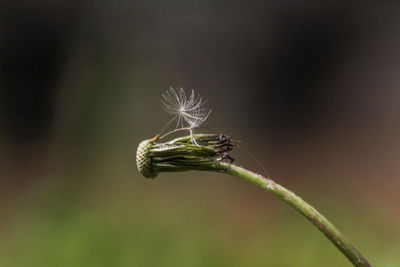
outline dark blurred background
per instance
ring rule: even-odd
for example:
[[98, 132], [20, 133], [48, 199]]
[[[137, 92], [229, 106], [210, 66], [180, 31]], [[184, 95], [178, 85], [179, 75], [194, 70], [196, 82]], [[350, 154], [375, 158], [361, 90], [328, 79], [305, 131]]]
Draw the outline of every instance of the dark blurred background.
[[194, 89], [206, 99], [213, 111], [202, 131], [228, 134], [242, 142], [234, 154], [238, 164], [263, 173], [263, 169], [247, 151], [257, 158], [273, 178], [310, 202], [342, 230], [375, 266], [397, 266], [400, 261], [400, 193], [400, 123], [400, 5], [394, 1], [326, 1], [319, 3], [311, 1], [26, 1], [2, 0], [0, 4], [0, 218], [0, 266], [350, 266], [346, 259], [310, 223], [284, 204], [251, 185], [220, 174], [200, 173], [161, 174], [155, 181], [144, 179], [135, 168], [136, 147], [140, 141], [154, 136], [170, 118], [163, 111], [159, 101], [162, 91], [171, 86]]

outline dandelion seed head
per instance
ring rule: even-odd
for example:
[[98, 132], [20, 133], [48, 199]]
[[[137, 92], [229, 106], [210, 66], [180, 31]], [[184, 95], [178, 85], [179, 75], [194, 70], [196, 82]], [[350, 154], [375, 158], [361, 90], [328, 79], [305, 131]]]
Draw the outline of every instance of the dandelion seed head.
[[175, 89], [171, 87], [162, 94], [161, 102], [164, 106], [166, 112], [177, 117], [177, 126], [188, 127], [192, 129], [198, 127], [205, 122], [212, 110], [208, 108], [203, 100], [200, 96], [195, 94], [193, 89], [188, 97], [183, 88], [179, 88]]

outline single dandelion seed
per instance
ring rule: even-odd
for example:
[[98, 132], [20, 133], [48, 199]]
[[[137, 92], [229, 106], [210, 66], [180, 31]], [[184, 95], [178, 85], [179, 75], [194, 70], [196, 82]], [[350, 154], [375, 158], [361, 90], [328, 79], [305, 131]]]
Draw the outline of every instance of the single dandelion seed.
[[176, 120], [176, 129], [168, 133], [160, 138], [161, 138], [174, 132], [182, 130], [188, 130], [190, 134], [192, 143], [198, 145], [194, 137], [193, 130], [195, 128], [197, 128], [204, 123], [207, 119], [211, 112], [211, 109], [206, 106], [204, 101], [200, 96], [195, 94], [194, 90], [191, 90], [191, 94], [187, 96], [183, 88], [175, 89], [171, 87], [162, 94], [161, 104], [162, 103], [166, 112], [174, 116], [172, 120], [165, 126], [167, 126], [171, 123]]

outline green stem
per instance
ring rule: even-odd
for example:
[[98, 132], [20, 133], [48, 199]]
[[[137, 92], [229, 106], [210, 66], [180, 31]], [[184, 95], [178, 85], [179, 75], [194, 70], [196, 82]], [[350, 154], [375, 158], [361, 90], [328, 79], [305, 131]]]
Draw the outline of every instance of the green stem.
[[371, 266], [364, 257], [337, 228], [313, 207], [289, 190], [269, 179], [240, 167], [228, 163], [218, 162], [216, 167], [220, 169], [223, 168], [227, 174], [231, 175], [255, 185], [272, 194], [280, 199], [292, 207], [303, 215], [321, 231], [350, 261], [353, 265], [362, 267]]

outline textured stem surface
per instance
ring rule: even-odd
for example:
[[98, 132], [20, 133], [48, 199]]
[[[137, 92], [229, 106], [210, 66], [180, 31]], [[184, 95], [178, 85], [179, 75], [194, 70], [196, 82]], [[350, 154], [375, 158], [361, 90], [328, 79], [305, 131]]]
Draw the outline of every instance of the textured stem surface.
[[303, 215], [319, 229], [351, 262], [355, 266], [371, 266], [367, 260], [363, 256], [337, 228], [313, 207], [289, 190], [269, 179], [240, 167], [229, 163], [219, 162], [216, 167], [225, 169], [227, 174], [231, 175], [255, 185], [274, 195], [292, 207]]

